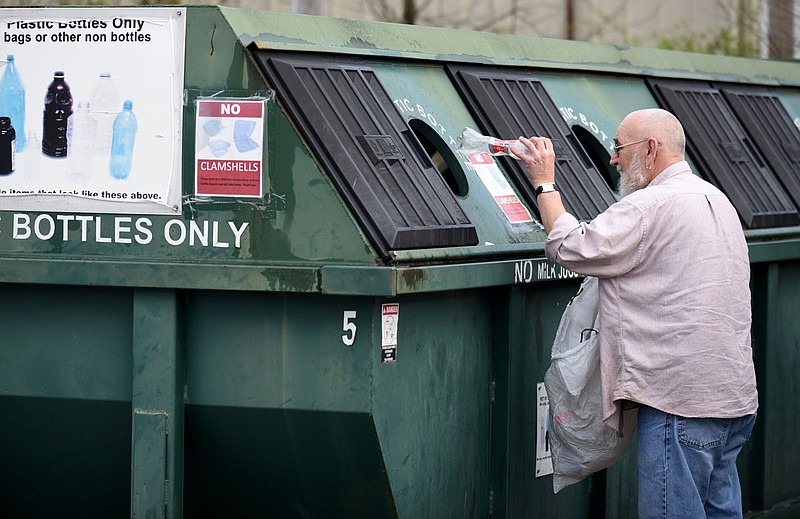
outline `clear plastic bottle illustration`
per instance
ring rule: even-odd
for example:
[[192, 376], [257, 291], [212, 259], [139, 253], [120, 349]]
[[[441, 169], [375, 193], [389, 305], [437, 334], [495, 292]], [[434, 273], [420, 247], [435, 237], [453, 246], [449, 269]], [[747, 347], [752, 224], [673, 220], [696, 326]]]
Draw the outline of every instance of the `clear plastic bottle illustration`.
[[15, 161], [16, 157], [15, 130], [11, 124], [11, 119], [8, 117], [0, 117], [0, 175], [6, 175], [10, 174], [14, 171], [16, 166]]
[[13, 54], [8, 54], [6, 65], [0, 84], [0, 116], [5, 116], [10, 118], [15, 130], [17, 138], [16, 145], [19, 152], [23, 151], [26, 143], [25, 126], [25, 108], [26, 104], [24, 87], [16, 67], [15, 59]]
[[123, 109], [116, 117], [113, 124], [113, 133], [110, 156], [110, 173], [113, 178], [120, 179], [125, 179], [129, 176], [131, 169], [133, 152], [138, 126], [137, 120], [132, 110], [132, 101], [126, 99], [123, 104]]
[[91, 174], [94, 155], [94, 146], [96, 130], [96, 122], [91, 111], [91, 104], [87, 101], [81, 101], [77, 103], [75, 112], [72, 116], [73, 120], [69, 137], [70, 147], [70, 162], [69, 175], [72, 180], [78, 182], [84, 182], [88, 180]]
[[100, 74], [93, 87], [90, 99], [92, 114], [96, 123], [96, 129], [94, 147], [96, 154], [103, 159], [108, 158], [111, 148], [114, 121], [119, 109], [119, 95], [118, 90], [110, 73], [105, 72]]
[[518, 140], [504, 140], [493, 137], [483, 135], [477, 131], [469, 127], [465, 127], [460, 137], [460, 145], [458, 151], [465, 156], [471, 156], [483, 153], [488, 153], [494, 156], [508, 156], [519, 159], [514, 153], [518, 155], [528, 154], [528, 148]]
[[73, 101], [70, 89], [64, 78], [64, 72], [58, 70], [47, 90], [44, 101], [42, 144], [42, 151], [45, 155], [56, 158], [66, 157], [68, 153], [68, 134]]

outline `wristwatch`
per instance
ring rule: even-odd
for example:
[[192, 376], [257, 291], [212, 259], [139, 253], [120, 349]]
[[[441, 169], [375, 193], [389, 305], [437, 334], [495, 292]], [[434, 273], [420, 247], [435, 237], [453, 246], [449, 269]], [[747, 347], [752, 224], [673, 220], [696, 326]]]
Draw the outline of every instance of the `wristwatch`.
[[549, 192], [553, 192], [558, 191], [555, 184], [550, 182], [544, 182], [539, 187], [535, 189], [534, 193], [537, 198], [540, 194]]

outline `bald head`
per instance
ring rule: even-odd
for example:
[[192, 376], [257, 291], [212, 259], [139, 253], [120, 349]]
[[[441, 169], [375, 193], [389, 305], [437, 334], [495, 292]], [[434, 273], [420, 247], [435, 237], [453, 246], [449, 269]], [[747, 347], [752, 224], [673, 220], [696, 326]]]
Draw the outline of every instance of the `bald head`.
[[643, 109], [631, 113], [623, 120], [618, 129], [616, 139], [620, 142], [640, 142], [647, 141], [646, 147], [639, 147], [623, 159], [618, 155], [612, 156], [611, 165], [620, 168], [626, 168], [631, 165], [628, 161], [634, 159], [642, 161], [645, 168], [643, 186], [648, 183], [665, 169], [676, 162], [685, 160], [685, 135], [682, 125], [674, 115], [662, 109]]
[[641, 138], [653, 137], [658, 141], [666, 155], [670, 155], [677, 160], [683, 160], [685, 149], [685, 136], [683, 128], [678, 119], [668, 111], [656, 108], [634, 111], [628, 115], [620, 126], [630, 124], [630, 130]]

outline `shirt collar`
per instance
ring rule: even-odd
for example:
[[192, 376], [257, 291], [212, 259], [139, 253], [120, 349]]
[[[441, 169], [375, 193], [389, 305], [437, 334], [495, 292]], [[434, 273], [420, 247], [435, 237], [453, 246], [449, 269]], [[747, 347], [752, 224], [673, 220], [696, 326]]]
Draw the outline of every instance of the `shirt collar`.
[[648, 185], [658, 185], [678, 175], [686, 173], [691, 174], [691, 169], [687, 161], [683, 160], [672, 164], [666, 168], [653, 179]]

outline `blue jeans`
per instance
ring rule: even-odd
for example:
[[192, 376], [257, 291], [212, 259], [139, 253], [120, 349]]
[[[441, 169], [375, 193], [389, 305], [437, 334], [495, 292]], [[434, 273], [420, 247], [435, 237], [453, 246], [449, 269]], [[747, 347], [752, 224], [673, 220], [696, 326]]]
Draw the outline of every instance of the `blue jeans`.
[[639, 519], [663, 519], [742, 518], [741, 491], [736, 463], [737, 455], [749, 437], [755, 422], [755, 414], [733, 419], [703, 418], [685, 418], [665, 413], [646, 406], [639, 406], [638, 423]]

